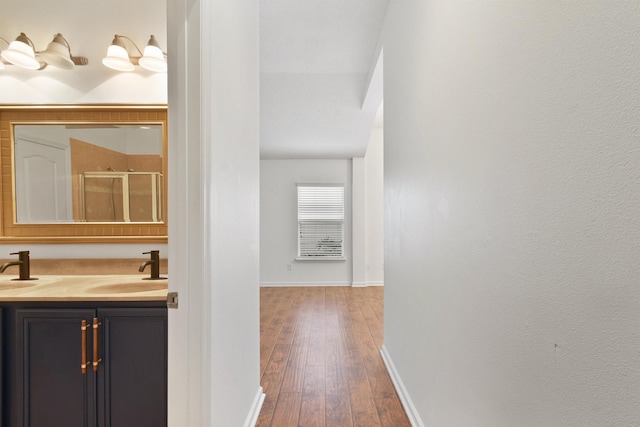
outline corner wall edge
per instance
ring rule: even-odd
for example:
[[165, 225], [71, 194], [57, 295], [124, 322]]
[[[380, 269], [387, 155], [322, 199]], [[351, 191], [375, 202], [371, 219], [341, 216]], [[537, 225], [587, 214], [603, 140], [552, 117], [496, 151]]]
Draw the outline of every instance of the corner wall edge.
[[255, 427], [259, 415], [264, 401], [266, 396], [261, 385], [258, 389], [251, 406], [250, 411], [248, 415], [244, 424], [244, 427]]
[[384, 344], [380, 351], [381, 356], [402, 404], [411, 423], [412, 427], [425, 427], [409, 394], [405, 387], [403, 382], [397, 371], [389, 353]]

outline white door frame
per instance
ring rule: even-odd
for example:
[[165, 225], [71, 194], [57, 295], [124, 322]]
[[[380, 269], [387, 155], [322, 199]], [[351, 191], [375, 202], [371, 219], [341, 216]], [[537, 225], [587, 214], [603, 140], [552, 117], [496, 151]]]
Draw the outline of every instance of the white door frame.
[[264, 397], [259, 382], [259, 21], [258, 0], [168, 0], [169, 116], [168, 190], [169, 220], [168, 258], [169, 262], [169, 291], [179, 292], [178, 310], [169, 309], [169, 406], [168, 427], [233, 426], [254, 426]]

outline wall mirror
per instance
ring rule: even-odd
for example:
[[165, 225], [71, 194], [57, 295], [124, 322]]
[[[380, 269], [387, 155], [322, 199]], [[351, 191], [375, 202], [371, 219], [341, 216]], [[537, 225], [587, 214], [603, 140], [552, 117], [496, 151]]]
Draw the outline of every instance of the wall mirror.
[[167, 106], [0, 106], [0, 158], [2, 191], [1, 228], [0, 239], [5, 240], [42, 243], [119, 242], [129, 241], [162, 243], [167, 241], [166, 199], [167, 177]]

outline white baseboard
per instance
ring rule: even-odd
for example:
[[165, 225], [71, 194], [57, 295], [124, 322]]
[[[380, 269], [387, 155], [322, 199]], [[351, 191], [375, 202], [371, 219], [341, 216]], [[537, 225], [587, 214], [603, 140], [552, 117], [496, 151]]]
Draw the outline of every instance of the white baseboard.
[[339, 286], [351, 286], [351, 283], [347, 282], [261, 282], [260, 285], [262, 287], [310, 287]]
[[403, 406], [413, 427], [424, 427], [424, 424], [421, 419], [402, 380], [399, 375], [387, 350], [385, 346], [383, 345], [380, 351], [382, 358]]
[[368, 282], [352, 282], [351, 286], [354, 287], [359, 287], [380, 286], [384, 286], [384, 282], [370, 281], [366, 281]]
[[265, 394], [262, 387], [260, 386], [256, 395], [252, 403], [250, 411], [247, 417], [245, 422], [244, 427], [255, 427], [259, 415], [265, 398]]
[[371, 281], [367, 282], [354, 282], [350, 283], [346, 282], [261, 282], [259, 287], [323, 287], [336, 286], [357, 287], [380, 286], [384, 286], [384, 282]]

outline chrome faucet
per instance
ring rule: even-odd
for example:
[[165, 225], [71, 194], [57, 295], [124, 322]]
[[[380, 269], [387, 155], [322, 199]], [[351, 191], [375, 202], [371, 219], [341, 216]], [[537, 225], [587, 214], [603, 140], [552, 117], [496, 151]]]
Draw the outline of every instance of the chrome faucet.
[[159, 270], [160, 272], [160, 265], [159, 250], [154, 250], [147, 252], [142, 253], [144, 254], [149, 254], [151, 259], [142, 263], [139, 268], [139, 272], [143, 272], [147, 265], [151, 265], [150, 277], [145, 279], [154, 280], [161, 279], [165, 279], [160, 276]]
[[19, 280], [36, 280], [30, 277], [30, 268], [29, 251], [18, 251], [20, 252], [10, 253], [10, 255], [19, 255], [19, 260], [15, 261], [8, 262], [0, 265], [0, 273], [4, 272], [8, 266], [19, 265]]

